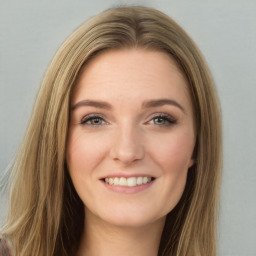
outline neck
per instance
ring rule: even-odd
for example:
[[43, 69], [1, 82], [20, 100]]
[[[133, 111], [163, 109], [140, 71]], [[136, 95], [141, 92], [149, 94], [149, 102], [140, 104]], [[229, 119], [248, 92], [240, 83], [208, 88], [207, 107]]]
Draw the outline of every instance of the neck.
[[85, 221], [85, 227], [83, 235], [80, 244], [79, 250], [77, 255], [80, 256], [88, 255], [93, 256], [103, 256], [108, 255], [115, 256], [119, 255], [126, 256], [136, 255], [143, 256], [157, 256], [161, 237], [165, 221], [165, 217], [153, 223], [140, 227], [128, 227], [118, 226], [112, 225], [108, 223], [102, 222], [101, 223], [92, 218], [88, 218], [88, 213], [86, 217], [86, 220], [90, 219], [90, 221]]

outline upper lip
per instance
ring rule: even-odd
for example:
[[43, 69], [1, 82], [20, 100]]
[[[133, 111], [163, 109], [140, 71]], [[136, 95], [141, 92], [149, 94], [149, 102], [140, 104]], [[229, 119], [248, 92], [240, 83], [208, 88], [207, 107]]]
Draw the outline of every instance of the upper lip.
[[156, 177], [150, 174], [142, 173], [130, 174], [132, 173], [126, 174], [128, 173], [115, 173], [111, 174], [107, 174], [107, 175], [100, 178], [100, 179], [111, 178], [116, 177], [120, 178], [122, 177], [126, 178], [135, 177], [147, 177], [156, 178]]

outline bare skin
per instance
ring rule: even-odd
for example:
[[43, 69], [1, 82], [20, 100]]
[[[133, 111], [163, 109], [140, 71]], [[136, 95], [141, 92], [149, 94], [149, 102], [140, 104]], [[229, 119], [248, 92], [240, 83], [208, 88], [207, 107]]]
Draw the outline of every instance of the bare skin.
[[82, 256], [86, 255], [95, 256], [104, 256], [108, 255], [115, 256], [133, 256], [137, 255], [142, 256], [156, 256], [157, 254], [163, 227], [164, 225], [165, 218], [162, 219], [145, 227], [140, 228], [118, 227], [114, 227], [106, 223], [102, 226], [103, 225], [98, 225], [99, 223], [96, 219], [94, 222], [92, 217], [86, 225], [85, 231], [83, 235], [82, 241], [77, 256]]
[[179, 202], [185, 187], [188, 169], [194, 164], [193, 153], [195, 142], [195, 130], [192, 104], [186, 80], [174, 61], [166, 53], [137, 49], [104, 52], [89, 63], [79, 77], [73, 96], [68, 139], [67, 156], [67, 162], [71, 178], [78, 194], [85, 206], [85, 226], [77, 256], [157, 256], [166, 216]]

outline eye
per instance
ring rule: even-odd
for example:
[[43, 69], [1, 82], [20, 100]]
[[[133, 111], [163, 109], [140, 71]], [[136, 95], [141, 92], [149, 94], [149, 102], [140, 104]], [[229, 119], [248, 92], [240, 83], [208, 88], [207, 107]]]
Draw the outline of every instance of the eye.
[[150, 121], [149, 123], [152, 124], [159, 126], [166, 126], [176, 124], [177, 121], [171, 116], [167, 114], [156, 114]]
[[102, 116], [96, 115], [89, 115], [87, 116], [86, 116], [82, 119], [80, 123], [81, 125], [96, 126], [101, 126], [106, 124], [106, 122]]

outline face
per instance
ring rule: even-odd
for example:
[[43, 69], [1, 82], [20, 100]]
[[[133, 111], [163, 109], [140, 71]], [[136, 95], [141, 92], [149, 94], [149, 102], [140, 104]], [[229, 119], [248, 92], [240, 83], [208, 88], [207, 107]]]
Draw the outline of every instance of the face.
[[131, 227], [147, 225], [163, 219], [173, 209], [180, 199], [184, 189], [188, 170], [193, 164], [193, 151], [195, 143], [195, 134], [192, 105], [186, 80], [172, 59], [165, 53], [139, 49], [106, 51], [91, 61], [82, 72], [75, 87], [72, 98], [67, 153], [67, 162], [72, 181], [77, 192], [85, 206], [86, 219], [91, 218], [114, 225]]

